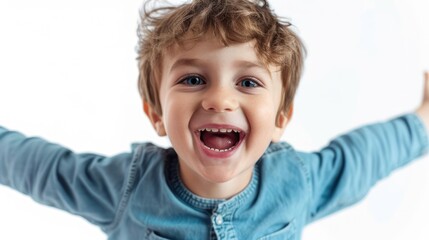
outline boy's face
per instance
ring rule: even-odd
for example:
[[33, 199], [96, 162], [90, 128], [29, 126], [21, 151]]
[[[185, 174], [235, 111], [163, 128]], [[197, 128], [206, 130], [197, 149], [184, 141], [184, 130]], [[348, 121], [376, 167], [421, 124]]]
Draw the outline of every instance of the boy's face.
[[244, 188], [250, 180], [253, 167], [271, 142], [280, 139], [289, 117], [282, 113], [278, 114], [281, 98], [282, 87], [279, 67], [271, 66], [267, 69], [258, 58], [252, 42], [233, 45], [226, 47], [221, 44], [214, 38], [208, 37], [186, 48], [174, 47], [166, 51], [163, 57], [162, 72], [160, 87], [160, 99], [163, 116], [158, 115], [149, 106], [145, 105], [145, 110], [160, 135], [167, 134], [173, 146], [179, 157], [181, 176], [186, 186], [191, 189], [193, 184], [202, 182], [210, 184], [225, 183], [231, 182], [231, 187]]

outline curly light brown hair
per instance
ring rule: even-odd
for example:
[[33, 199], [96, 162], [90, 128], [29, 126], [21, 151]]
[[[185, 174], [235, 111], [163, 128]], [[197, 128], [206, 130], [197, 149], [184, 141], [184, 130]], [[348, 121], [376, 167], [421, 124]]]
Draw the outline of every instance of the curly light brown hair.
[[[305, 53], [305, 49], [301, 40], [291, 29], [291, 23], [282, 20], [271, 10], [267, 1], [263, 0], [193, 0], [178, 6], [166, 5], [166, 1], [154, 1], [148, 0], [144, 5], [141, 11], [141, 20], [138, 30], [139, 41], [138, 48], [138, 62], [139, 72], [138, 87], [141, 96], [158, 114], [162, 114], [161, 106], [159, 98], [159, 92], [162, 58], [164, 51], [175, 44], [180, 45], [188, 40], [199, 41], [207, 34], [212, 34], [225, 46], [233, 44], [254, 41], [256, 53], [265, 65], [273, 64], [280, 66], [283, 90], [279, 112], [287, 113], [290, 109], [298, 86], [303, 68], [303, 61]], [[165, 6], [158, 6], [163, 2]]]

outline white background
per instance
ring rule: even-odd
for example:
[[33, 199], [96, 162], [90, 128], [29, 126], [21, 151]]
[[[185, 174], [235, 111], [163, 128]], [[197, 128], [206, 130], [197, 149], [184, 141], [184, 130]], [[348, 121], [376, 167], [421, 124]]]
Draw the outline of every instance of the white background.
[[[109, 155], [128, 150], [132, 141], [151, 141], [167, 146], [169, 141], [157, 137], [142, 112], [136, 85], [137, 73], [135, 48], [137, 41], [136, 30], [141, 0], [125, 1], [114, 0], [68, 1], [40, 0], [0, 0], [0, 125], [31, 135], [37, 135], [69, 147], [78, 152], [89, 151]], [[301, 150], [317, 150], [338, 134], [363, 124], [386, 119], [415, 109], [420, 102], [424, 69], [429, 69], [429, 2], [425, 0], [287, 0], [270, 2], [277, 14], [290, 18], [308, 48], [305, 72], [296, 98], [294, 117], [283, 138]], [[418, 240], [429, 239], [428, 217], [429, 211], [429, 159], [426, 157], [383, 180], [373, 189], [365, 200], [354, 206], [308, 226], [304, 231], [303, 240], [320, 239], [409, 239]], [[0, 239], [64, 239], [100, 240], [106, 238], [100, 230], [78, 217], [34, 203], [30, 198], [0, 185]]]

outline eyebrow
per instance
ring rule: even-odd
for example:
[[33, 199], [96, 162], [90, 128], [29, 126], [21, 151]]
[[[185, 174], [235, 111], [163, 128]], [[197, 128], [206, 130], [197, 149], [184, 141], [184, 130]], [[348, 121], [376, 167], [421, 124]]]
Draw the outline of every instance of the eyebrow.
[[[204, 65], [204, 61], [196, 58], [181, 58], [174, 62], [174, 63], [170, 68], [170, 72], [174, 69], [179, 67], [182, 66], [199, 66]], [[254, 61], [240, 60], [233, 63], [234, 68], [235, 67], [244, 68], [254, 68], [254, 67], [262, 69], [270, 73], [269, 69], [262, 63], [259, 61]]]
[[271, 73], [268, 67], [264, 64], [258, 60], [259, 61], [251, 61], [242, 60], [235, 62], [233, 66], [236, 67], [247, 69], [253, 68], [257, 68], [262, 70], [269, 74], [271, 77]]
[[248, 68], [256, 67], [266, 69], [266, 66], [259, 61], [249, 61], [242, 60], [238, 61], [233, 65], [236, 66]]

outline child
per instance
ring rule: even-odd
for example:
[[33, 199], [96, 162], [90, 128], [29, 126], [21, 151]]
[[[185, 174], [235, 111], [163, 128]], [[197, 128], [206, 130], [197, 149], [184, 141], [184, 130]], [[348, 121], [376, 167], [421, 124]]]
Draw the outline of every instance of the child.
[[425, 127], [429, 121], [429, 90], [426, 84], [424, 101], [415, 114], [408, 114], [385, 123], [366, 126], [333, 140], [327, 147], [316, 153], [296, 152], [288, 143], [278, 142], [293, 113], [293, 97], [299, 81], [302, 67], [303, 48], [299, 39], [289, 28], [289, 24], [280, 22], [271, 12], [266, 2], [200, 0], [174, 8], [165, 8], [146, 12], [142, 23], [139, 56], [139, 88], [143, 98], [144, 110], [159, 135], [168, 135], [174, 148], [163, 149], [149, 143], [133, 145], [133, 151], [106, 158], [95, 154], [76, 154], [65, 148], [38, 138], [26, 138], [21, 134], [0, 128], [0, 182], [32, 196], [36, 200], [84, 217], [104, 230], [110, 239], [300, 239], [302, 227], [309, 223], [360, 200], [377, 180], [424, 153], [428, 145]]

